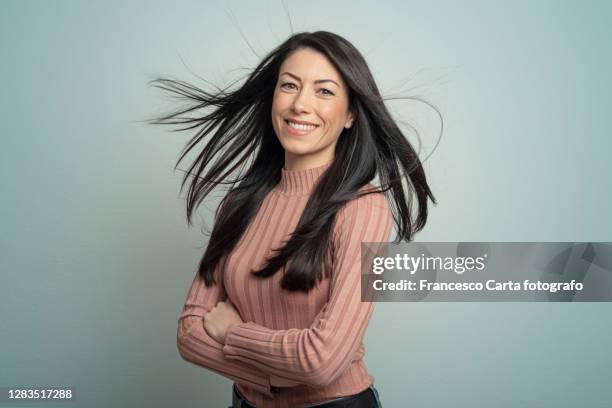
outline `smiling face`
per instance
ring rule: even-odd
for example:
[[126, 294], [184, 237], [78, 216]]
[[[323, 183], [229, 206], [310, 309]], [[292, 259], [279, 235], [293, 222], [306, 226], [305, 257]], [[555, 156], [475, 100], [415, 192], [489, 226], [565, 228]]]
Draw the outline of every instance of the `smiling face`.
[[288, 56], [281, 65], [272, 103], [272, 124], [277, 136], [285, 151], [285, 168], [289, 170], [300, 170], [320, 166], [333, 160], [335, 146], [343, 128], [351, 128], [354, 116], [349, 112], [349, 91], [340, 74], [326, 56], [310, 48], [303, 48], [295, 51]]

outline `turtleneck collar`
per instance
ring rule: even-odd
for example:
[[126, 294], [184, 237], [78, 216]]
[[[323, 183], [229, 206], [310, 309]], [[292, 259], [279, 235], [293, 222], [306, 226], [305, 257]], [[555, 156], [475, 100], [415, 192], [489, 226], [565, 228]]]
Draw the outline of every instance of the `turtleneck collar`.
[[278, 191], [286, 195], [306, 195], [311, 192], [320, 176], [330, 167], [334, 160], [320, 166], [312, 168], [300, 170], [287, 170], [283, 167], [281, 170], [281, 179], [277, 187]]

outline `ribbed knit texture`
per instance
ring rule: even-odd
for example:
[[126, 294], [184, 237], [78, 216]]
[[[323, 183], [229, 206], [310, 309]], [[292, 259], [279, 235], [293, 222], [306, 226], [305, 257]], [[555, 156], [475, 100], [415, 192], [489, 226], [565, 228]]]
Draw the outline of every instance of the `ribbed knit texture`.
[[[331, 162], [319, 167], [296, 171], [282, 170], [282, 180], [265, 198], [259, 210], [234, 250], [215, 271], [217, 284], [207, 288], [197, 272], [194, 278], [178, 323], [177, 343], [180, 354], [186, 360], [233, 380], [242, 394], [252, 403], [261, 408], [277, 408], [298, 407], [361, 392], [375, 382], [363, 362], [364, 353], [363, 337], [374, 307], [374, 302], [361, 302], [361, 242], [387, 242], [390, 237], [392, 218], [388, 202], [383, 193], [370, 194], [350, 202], [339, 211], [333, 232], [332, 272], [308, 293], [286, 291], [280, 288], [282, 270], [269, 278], [258, 278], [250, 274], [251, 268], [261, 268], [274, 249], [281, 246], [295, 229], [308, 198], [321, 174], [330, 166]], [[227, 333], [224, 346], [211, 338], [204, 329], [202, 318], [213, 306], [228, 298], [236, 308], [245, 323], [233, 326]], [[228, 388], [228, 402], [232, 391]]]

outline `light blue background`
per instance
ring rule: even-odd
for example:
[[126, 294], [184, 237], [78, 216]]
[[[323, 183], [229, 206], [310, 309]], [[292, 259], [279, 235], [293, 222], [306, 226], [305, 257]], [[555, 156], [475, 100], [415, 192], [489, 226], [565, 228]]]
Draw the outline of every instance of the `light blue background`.
[[[231, 381], [181, 360], [175, 345], [176, 321], [206, 241], [199, 229], [210, 224], [214, 201], [199, 209], [192, 229], [185, 222], [184, 195], [178, 195], [182, 172], [171, 170], [190, 134], [168, 132], [170, 128], [138, 122], [179, 107], [145, 82], [161, 74], [203, 85], [195, 74], [221, 85], [237, 77], [291, 33], [282, 1], [83, 2], [3, 1], [0, 5], [1, 92], [0, 97], [2, 227], [0, 266], [0, 386], [73, 385], [77, 391], [73, 407], [225, 407], [230, 401]], [[438, 205], [431, 209], [428, 227], [416, 237], [420, 241], [612, 241], [610, 139], [612, 6], [606, 1], [466, 2], [288, 1], [294, 31], [331, 30], [346, 37], [363, 52], [384, 95], [418, 95], [437, 105], [444, 117], [444, 133], [439, 146], [425, 164]], [[612, 312], [610, 304], [380, 303], [366, 333], [366, 360], [385, 407], [607, 407], [612, 403], [611, 372]], [[435, 114], [419, 104], [392, 102], [389, 108], [421, 130], [426, 154], [431, 152], [439, 127]], [[259, 56], [251, 51], [240, 30]]]

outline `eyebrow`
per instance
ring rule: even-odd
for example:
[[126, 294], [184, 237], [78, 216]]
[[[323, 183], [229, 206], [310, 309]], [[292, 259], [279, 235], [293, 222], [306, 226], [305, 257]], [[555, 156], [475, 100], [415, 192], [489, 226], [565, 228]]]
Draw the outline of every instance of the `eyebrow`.
[[[315, 84], [329, 82], [331, 82], [335, 84], [339, 87], [341, 86], [335, 81], [331, 79], [320, 79], [314, 81]], [[299, 81], [301, 81], [301, 77], [300, 79], [298, 76], [288, 72], [284, 72], [280, 75], [286, 74], [294, 78]]]

